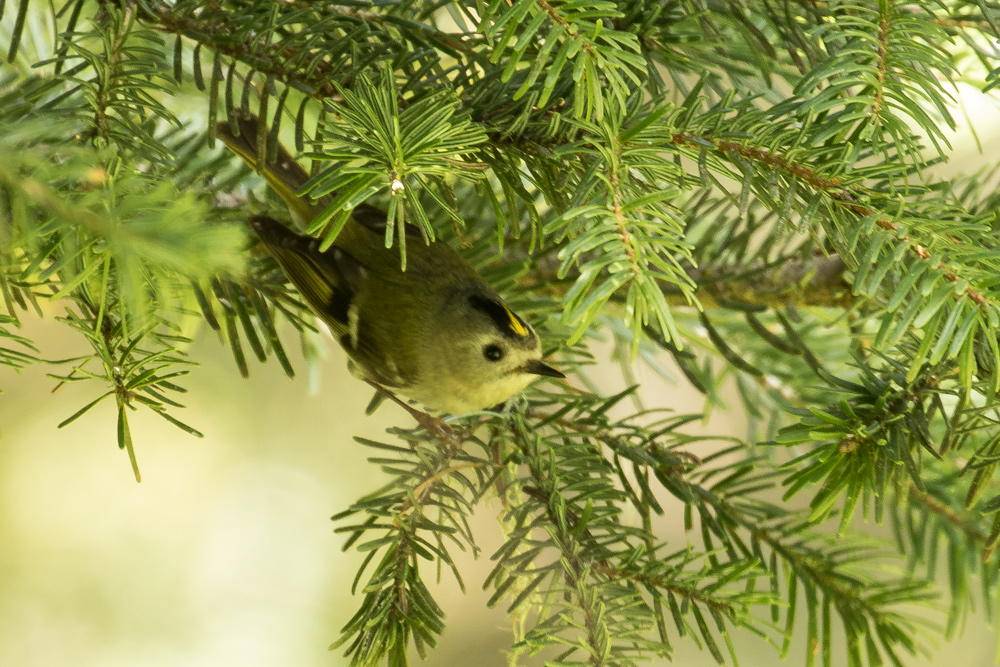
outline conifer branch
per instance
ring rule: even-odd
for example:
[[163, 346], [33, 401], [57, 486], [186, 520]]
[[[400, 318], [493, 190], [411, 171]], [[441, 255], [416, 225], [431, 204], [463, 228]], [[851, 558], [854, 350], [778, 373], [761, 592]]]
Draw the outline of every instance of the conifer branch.
[[[483, 586], [513, 617], [513, 656], [547, 649], [558, 664], [627, 666], [672, 652], [673, 634], [704, 647], [719, 663], [738, 660], [729, 630], [742, 627], [789, 650], [795, 626], [806, 625], [807, 659], [834, 665], [841, 626], [849, 667], [874, 667], [925, 650], [918, 605], [941, 607], [948, 621], [926, 634], [952, 637], [964, 613], [1000, 585], [995, 548], [1000, 544], [1000, 362], [996, 170], [934, 181], [927, 169], [951, 157], [959, 78], [990, 91], [1000, 56], [983, 37], [996, 30], [995, 10], [969, 2], [793, 3], [517, 0], [329, 4], [296, 0], [69, 2], [59, 7], [20, 1], [2, 39], [9, 63], [0, 70], [0, 357], [9, 368], [52, 363], [18, 327], [29, 312], [67, 311], [59, 321], [91, 347], [51, 377], [95, 389], [62, 426], [114, 400], [117, 441], [137, 473], [142, 444], [128, 417], [142, 405], [192, 436], [201, 434], [178, 418], [189, 334], [203, 321], [244, 374], [273, 358], [292, 376], [288, 342], [300, 342], [311, 364], [316, 319], [279, 265], [253, 239], [245, 218], [260, 213], [287, 220], [287, 206], [254, 171], [212, 147], [221, 122], [256, 117], [249, 162], [275, 157], [313, 161], [296, 210], [323, 248], [344, 241], [338, 234], [361, 211], [383, 210], [392, 243], [450, 243], [538, 334], [547, 360], [575, 378], [570, 384], [537, 383], [497, 412], [437, 418], [394, 396], [417, 426], [390, 430], [384, 442], [361, 439], [389, 481], [337, 514], [337, 530], [365, 559], [354, 582], [358, 607], [338, 639], [354, 664], [400, 667], [434, 647], [447, 619], [426, 580], [429, 565], [465, 584], [452, 550], [479, 551], [469, 517], [477, 503], [499, 497], [503, 537]], [[635, 362], [669, 380], [680, 370], [712, 411], [730, 407], [730, 386], [749, 422], [744, 438], [693, 436], [687, 430], [703, 416], [664, 413], [670, 399], [643, 392]], [[688, 539], [670, 546], [657, 531], [664, 493], [683, 502]], [[607, 338], [627, 390], [612, 396], [589, 370]], [[890, 522], [897, 540], [862, 540], [854, 518]], [[948, 584], [935, 581], [939, 548], [947, 560]], [[810, 503], [801, 513], [785, 501], [799, 494]], [[931, 601], [934, 586], [947, 589], [945, 606]], [[898, 566], [899, 576], [875, 573], [881, 563]], [[709, 440], [708, 455], [690, 445]]]
[[[776, 167], [808, 183], [829, 197], [832, 202], [862, 217], [871, 217], [880, 228], [897, 233], [901, 231], [900, 226], [877, 210], [858, 202], [870, 199], [873, 193], [861, 189], [857, 186], [843, 186], [839, 180], [819, 176], [806, 165], [791, 162], [775, 153], [728, 140], [715, 140], [706, 137], [674, 134], [672, 141], [675, 145], [701, 150], [707, 145], [712, 145], [722, 153], [733, 152], [747, 159]], [[927, 260], [932, 256], [917, 240], [906, 234], [900, 234], [896, 238], [907, 245], [908, 249], [919, 259]], [[987, 297], [969, 284], [961, 293], [979, 306], [987, 303]], [[949, 282], [959, 282], [960, 276], [943, 261], [936, 265]]]

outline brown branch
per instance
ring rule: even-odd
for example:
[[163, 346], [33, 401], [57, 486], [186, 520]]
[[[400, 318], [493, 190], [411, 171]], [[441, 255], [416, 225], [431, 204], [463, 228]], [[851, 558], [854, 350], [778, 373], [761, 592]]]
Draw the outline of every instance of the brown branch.
[[713, 145], [721, 152], [727, 153], [731, 152], [736, 153], [752, 161], [759, 162], [776, 167], [793, 175], [818, 189], [826, 191], [843, 191], [839, 178], [830, 179], [819, 176], [811, 167], [790, 161], [778, 154], [764, 149], [728, 140], [713, 140], [709, 138], [685, 134], [672, 134], [672, 144], [690, 147], [704, 148], [706, 142]]
[[431, 475], [426, 478], [411, 491], [415, 501], [413, 504], [408, 500], [403, 503], [400, 510], [397, 514], [397, 520], [400, 519], [420, 502], [425, 494], [429, 492], [432, 487], [453, 473], [463, 469], [481, 467], [486, 465], [480, 462], [467, 462], [456, 464], [436, 471]]
[[108, 54], [108, 74], [105, 80], [99, 76], [95, 77], [96, 91], [94, 107], [94, 144], [98, 144], [97, 139], [101, 139], [106, 146], [109, 142], [107, 107], [110, 102], [111, 95], [116, 85], [117, 73], [121, 59], [121, 51], [129, 34], [131, 25], [134, 20], [134, 8], [127, 3], [124, 8], [124, 18], [121, 32], [116, 36]]
[[681, 586], [662, 577], [657, 577], [623, 568], [611, 567], [604, 562], [595, 566], [593, 570], [613, 580], [626, 580], [640, 583], [676, 594], [728, 615], [734, 614], [736, 610], [731, 603], [723, 602], [704, 595], [700, 589]]
[[581, 42], [581, 47], [592, 59], [596, 59], [597, 55], [593, 44], [573, 29], [570, 23], [561, 15], [545, 0], [536, 0], [537, 5], [547, 13], [548, 13], [553, 22], [562, 25], [567, 35]]
[[[844, 278], [845, 264], [837, 255], [817, 256], [805, 260], [793, 259], [760, 266], [737, 265], [699, 268], [688, 267], [687, 274], [696, 285], [695, 298], [704, 308], [730, 308], [735, 304], [781, 307], [787, 305], [849, 308], [855, 301], [849, 284]], [[551, 263], [535, 259], [535, 269], [519, 279], [519, 285], [526, 290], [560, 296], [568, 290], [576, 276], [573, 272], [561, 280], [558, 275], [558, 262]], [[692, 307], [685, 295], [671, 283], [661, 281], [660, 285], [667, 303], [672, 306]]]
[[615, 144], [615, 160], [610, 178], [611, 192], [613, 200], [613, 210], [622, 243], [631, 266], [633, 277], [637, 277], [640, 273], [640, 268], [636, 256], [634, 243], [628, 229], [628, 224], [622, 211], [621, 196], [619, 185], [618, 169], [621, 156], [621, 146], [617, 136], [614, 138]]
[[[698, 286], [696, 297], [704, 308], [730, 308], [734, 303], [767, 306], [778, 308], [788, 305], [849, 308], [854, 302], [854, 296], [844, 276], [846, 265], [838, 255], [828, 257], [818, 256], [805, 260], [793, 259], [776, 266], [756, 268], [728, 267], [700, 272], [692, 272], [692, 277]], [[678, 293], [671, 301], [681, 302], [683, 296]]]
[[957, 528], [973, 541], [985, 544], [989, 535], [976, 525], [930, 494], [919, 489], [912, 482], [907, 493], [910, 498], [920, 503], [928, 509], [949, 523]]
[[878, 44], [878, 59], [876, 67], [877, 73], [877, 85], [872, 106], [872, 110], [868, 117], [873, 118], [879, 116], [883, 102], [888, 53], [888, 34], [889, 22], [887, 16], [883, 16], [880, 21], [879, 25]]
[[987, 20], [974, 20], [957, 17], [934, 18], [930, 22], [936, 25], [947, 28], [964, 29], [973, 29], [983, 31], [988, 31], [993, 33], [993, 27]]

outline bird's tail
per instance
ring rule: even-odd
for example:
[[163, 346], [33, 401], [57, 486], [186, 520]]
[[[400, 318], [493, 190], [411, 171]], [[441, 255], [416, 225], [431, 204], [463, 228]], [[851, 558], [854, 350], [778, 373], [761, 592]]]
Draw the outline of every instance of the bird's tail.
[[304, 168], [294, 160], [287, 150], [279, 143], [277, 147], [275, 159], [266, 163], [262, 169], [258, 168], [258, 117], [243, 118], [237, 114], [238, 119], [235, 127], [228, 122], [219, 123], [217, 127], [217, 136], [227, 147], [254, 169], [258, 171], [303, 222], [310, 223], [327, 202], [320, 200], [313, 202], [296, 194], [311, 177]]

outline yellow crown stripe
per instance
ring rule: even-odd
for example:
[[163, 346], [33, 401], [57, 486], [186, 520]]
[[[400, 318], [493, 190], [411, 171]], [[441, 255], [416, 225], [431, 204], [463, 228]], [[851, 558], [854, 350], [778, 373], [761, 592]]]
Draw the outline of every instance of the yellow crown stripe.
[[510, 309], [505, 306], [503, 306], [510, 320], [510, 327], [513, 332], [522, 337], [528, 336], [528, 331], [515, 314]]

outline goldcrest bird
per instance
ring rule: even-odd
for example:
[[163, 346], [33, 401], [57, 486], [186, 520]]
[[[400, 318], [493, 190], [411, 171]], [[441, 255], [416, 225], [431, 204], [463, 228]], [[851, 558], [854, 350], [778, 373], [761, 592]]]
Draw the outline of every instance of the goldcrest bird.
[[[530, 325], [506, 306], [501, 298], [455, 250], [442, 241], [425, 243], [417, 229], [407, 227], [407, 266], [402, 271], [398, 248], [385, 248], [386, 213], [369, 204], [358, 205], [330, 248], [321, 252], [317, 238], [297, 233], [269, 216], [252, 216], [249, 223], [307, 303], [329, 327], [353, 362], [352, 371], [364, 378], [418, 402], [433, 411], [456, 414], [497, 407], [540, 376], [566, 377], [542, 361], [540, 339]], [[306, 224], [332, 199], [328, 196], [312, 202], [296, 194], [310, 176], [279, 144], [274, 161], [257, 170]], [[258, 119], [240, 119], [238, 136], [228, 122], [219, 123], [217, 135], [225, 145], [256, 170]]]

